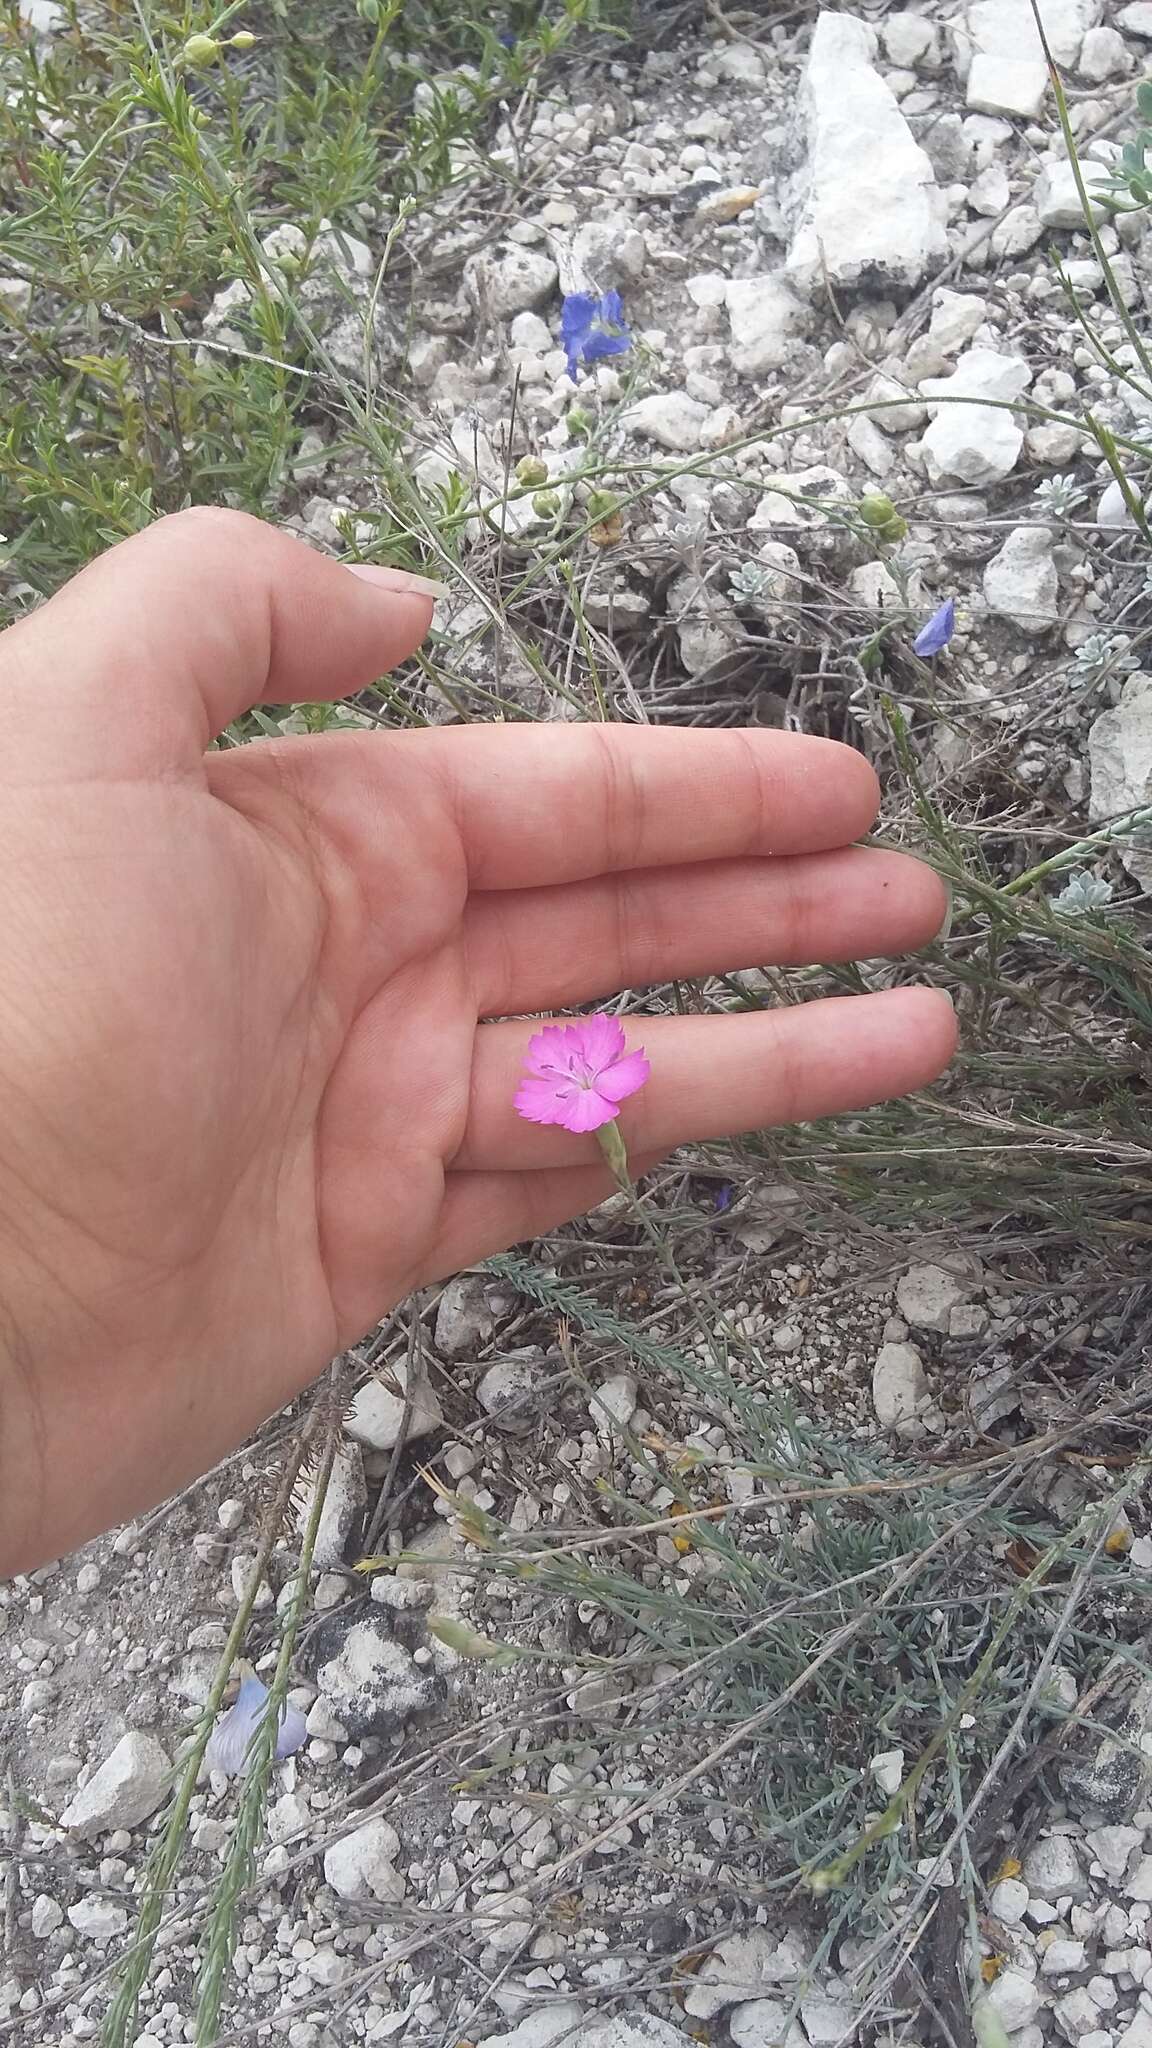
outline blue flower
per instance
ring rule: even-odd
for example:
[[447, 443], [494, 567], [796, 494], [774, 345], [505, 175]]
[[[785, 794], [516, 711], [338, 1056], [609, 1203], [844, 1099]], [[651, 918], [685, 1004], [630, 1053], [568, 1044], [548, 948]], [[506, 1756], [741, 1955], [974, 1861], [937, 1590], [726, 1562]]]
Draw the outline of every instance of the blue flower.
[[955, 600], [950, 597], [933, 615], [917, 635], [913, 643], [913, 650], [919, 657], [927, 657], [937, 654], [948, 644], [955, 630]]
[[731, 1184], [722, 1184], [717, 1190], [714, 1196], [714, 1208], [717, 1213], [724, 1213], [732, 1206], [734, 1191]]
[[[252, 1741], [269, 1697], [269, 1691], [258, 1677], [252, 1675], [243, 1678], [234, 1703], [218, 1720], [209, 1739], [205, 1754], [209, 1767], [230, 1776], [238, 1775], [247, 1768]], [[275, 1753], [276, 1761], [282, 1761], [302, 1746], [306, 1735], [305, 1717], [292, 1707], [284, 1706], [281, 1710]]]
[[618, 290], [609, 290], [598, 298], [591, 294], [577, 292], [565, 295], [561, 312], [560, 341], [566, 352], [568, 373], [575, 381], [579, 365], [626, 353], [632, 343], [624, 322], [622, 302]]

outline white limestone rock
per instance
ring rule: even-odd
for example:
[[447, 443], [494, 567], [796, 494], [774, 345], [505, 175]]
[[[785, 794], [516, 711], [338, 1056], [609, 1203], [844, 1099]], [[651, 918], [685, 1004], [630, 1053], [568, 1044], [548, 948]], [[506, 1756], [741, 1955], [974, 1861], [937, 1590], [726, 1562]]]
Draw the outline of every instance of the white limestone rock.
[[728, 2028], [733, 2048], [809, 2048], [808, 2036], [798, 2020], [789, 2020], [790, 2002], [778, 1999], [756, 1999], [736, 2006], [729, 2015]]
[[930, 346], [946, 357], [955, 356], [970, 343], [987, 318], [987, 300], [980, 295], [957, 292], [941, 286], [933, 295], [931, 316], [927, 337]]
[[1041, 61], [992, 53], [977, 53], [972, 59], [967, 78], [966, 104], [974, 111], [993, 114], [1005, 113], [1021, 119], [1035, 120], [1041, 110], [1048, 83], [1046, 69]]
[[712, 2019], [729, 2006], [753, 2001], [780, 1986], [793, 1986], [801, 1980], [809, 1966], [808, 1952], [799, 1934], [790, 1930], [781, 1936], [764, 1927], [757, 1926], [725, 1938], [700, 1967], [685, 2000], [685, 2009], [694, 2018]]
[[76, 1794], [60, 1816], [60, 1825], [83, 1839], [105, 1832], [132, 1829], [151, 1816], [164, 1801], [170, 1786], [171, 1762], [158, 1741], [146, 1732], [131, 1731], [122, 1738], [84, 1786]]
[[123, 1933], [128, 1921], [127, 1909], [111, 1900], [91, 1895], [82, 1898], [68, 1910], [68, 1920], [76, 1931], [93, 1943], [102, 1944]]
[[812, 325], [811, 309], [795, 297], [781, 277], [769, 274], [728, 280], [724, 294], [731, 331], [730, 355], [734, 368], [742, 374], [756, 375], [783, 367], [794, 357], [797, 343]]
[[[397, 1391], [372, 1378], [354, 1396], [344, 1423], [345, 1433], [361, 1445], [377, 1451], [392, 1450], [398, 1439], [404, 1422], [408, 1367], [400, 1362], [388, 1368], [389, 1378], [396, 1382]], [[409, 1413], [406, 1436], [411, 1440], [427, 1434], [442, 1423], [443, 1413], [438, 1397], [423, 1375], [418, 1372]]]
[[385, 1904], [395, 1904], [404, 1898], [407, 1888], [405, 1877], [394, 1865], [401, 1846], [397, 1832], [382, 1818], [374, 1818], [330, 1846], [324, 1854], [324, 1873], [326, 1882], [341, 1898], [351, 1901], [375, 1900]]
[[[1056, 229], [1083, 230], [1085, 226], [1084, 210], [1080, 198], [1073, 165], [1068, 158], [1051, 158], [1044, 163], [1034, 189], [1033, 202], [1044, 226]], [[1094, 220], [1098, 221], [1105, 216], [1105, 211], [1092, 198], [1094, 179], [1098, 174], [1090, 163], [1084, 167], [1084, 180], [1089, 199], [1089, 209]]]
[[1105, 25], [1089, 29], [1083, 40], [1078, 67], [1080, 75], [1090, 83], [1102, 83], [1113, 77], [1124, 77], [1131, 70], [1133, 62], [1128, 46], [1115, 28]]
[[915, 1423], [920, 1414], [931, 1404], [931, 1395], [919, 1350], [908, 1342], [891, 1342], [882, 1346], [876, 1358], [873, 1373], [872, 1398], [877, 1418], [883, 1427], [902, 1430]]
[[[972, 110], [1032, 120], [1039, 113], [1047, 90], [1047, 68], [1029, 0], [977, 0], [968, 7], [962, 36], [956, 38], [962, 67], [967, 62], [967, 104]], [[1059, 66], [1075, 67], [1085, 35], [1101, 18], [1103, 0], [1043, 0], [1042, 14], [1049, 45]]]
[[1022, 1875], [1031, 1895], [1055, 1902], [1070, 1896], [1074, 1903], [1084, 1903], [1089, 1893], [1088, 1882], [1074, 1843], [1067, 1835], [1054, 1834], [1037, 1840], [1025, 1858]]
[[[336, 1451], [319, 1519], [313, 1556], [313, 1567], [322, 1572], [335, 1572], [343, 1565], [352, 1545], [362, 1531], [366, 1497], [366, 1485], [362, 1451], [357, 1443], [341, 1443]], [[304, 1486], [296, 1505], [296, 1524], [302, 1536], [308, 1526], [314, 1509], [316, 1488], [314, 1478]]]
[[[1023, 447], [1024, 431], [1005, 404], [1019, 398], [1031, 383], [1032, 370], [1023, 358], [975, 346], [960, 357], [950, 378], [923, 380], [919, 388], [931, 407], [934, 400], [943, 398], [920, 445], [930, 481], [935, 485], [952, 479], [977, 487], [1003, 480], [1013, 470]], [[998, 400], [995, 408], [980, 400]]]
[[983, 593], [989, 609], [1027, 633], [1045, 632], [1060, 621], [1059, 584], [1051, 531], [1045, 526], [1021, 526], [1014, 529], [984, 570]]
[[[1125, 679], [1118, 704], [1102, 712], [1093, 723], [1088, 736], [1089, 785], [1089, 821], [1094, 825], [1102, 824], [1130, 810], [1152, 804], [1152, 675], [1138, 670]], [[1124, 865], [1146, 893], [1152, 893], [1152, 849], [1136, 847], [1121, 852]]]
[[800, 118], [807, 144], [807, 162], [796, 180], [791, 207], [796, 217], [785, 269], [791, 282], [805, 297], [820, 294], [826, 281], [833, 290], [914, 291], [934, 264], [944, 261], [947, 248], [941, 199], [930, 159], [915, 140], [893, 93], [873, 65], [878, 42], [874, 31], [851, 14], [822, 12], [817, 18], [800, 92]]
[[534, 309], [547, 300], [557, 286], [559, 270], [552, 258], [537, 250], [512, 242], [500, 242], [474, 253], [465, 263], [463, 274], [465, 290], [479, 313], [495, 319], [510, 319], [521, 311]]
[[996, 2016], [1005, 2032], [1013, 2036], [1031, 2023], [1041, 2006], [1041, 1995], [1034, 1980], [1021, 1969], [1009, 1965], [984, 1991], [981, 2003]]
[[624, 431], [650, 440], [670, 452], [693, 453], [700, 445], [702, 427], [709, 414], [708, 406], [690, 397], [684, 390], [653, 393], [630, 406], [621, 417], [620, 426]]
[[434, 1332], [434, 1345], [439, 1355], [446, 1360], [470, 1359], [487, 1343], [493, 1334], [494, 1318], [488, 1299], [489, 1277], [476, 1273], [466, 1273], [453, 1278], [445, 1287], [438, 1304]]
[[624, 1430], [630, 1425], [638, 1403], [638, 1383], [632, 1374], [621, 1372], [607, 1377], [595, 1391], [595, 1399], [591, 1405], [591, 1418], [599, 1434], [609, 1436], [613, 1434], [613, 1422]]

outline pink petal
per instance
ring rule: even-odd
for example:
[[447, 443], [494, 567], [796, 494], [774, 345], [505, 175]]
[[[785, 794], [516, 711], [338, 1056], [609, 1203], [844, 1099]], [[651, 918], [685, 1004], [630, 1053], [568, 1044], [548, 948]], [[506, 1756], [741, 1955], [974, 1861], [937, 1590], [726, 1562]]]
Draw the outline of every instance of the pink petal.
[[522, 1078], [514, 1098], [514, 1108], [524, 1119], [541, 1124], [556, 1124], [569, 1125], [570, 1105], [574, 1097], [581, 1093], [569, 1079], [552, 1076], [527, 1075]]
[[582, 1055], [594, 1073], [621, 1057], [626, 1050], [624, 1030], [617, 1017], [601, 1013], [597, 1013], [578, 1020], [573, 1028], [579, 1039]]
[[579, 1041], [570, 1027], [547, 1026], [530, 1040], [526, 1052], [526, 1064], [529, 1070], [541, 1076], [570, 1076], [581, 1061], [581, 1049]]
[[597, 1088], [600, 1094], [613, 1102], [619, 1103], [635, 1092], [646, 1083], [650, 1075], [650, 1065], [640, 1048], [614, 1062], [597, 1074]]
[[582, 1133], [591, 1132], [614, 1120], [618, 1113], [616, 1105], [596, 1089], [578, 1089], [574, 1093], [563, 1121], [569, 1131]]

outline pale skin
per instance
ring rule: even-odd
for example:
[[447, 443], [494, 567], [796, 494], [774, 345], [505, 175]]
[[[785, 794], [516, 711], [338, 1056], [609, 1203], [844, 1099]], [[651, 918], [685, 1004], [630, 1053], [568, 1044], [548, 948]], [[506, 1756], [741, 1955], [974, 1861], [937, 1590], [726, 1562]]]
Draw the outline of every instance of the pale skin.
[[[360, 689], [414, 650], [429, 628], [433, 601], [394, 572], [367, 579], [242, 514], [202, 511], [167, 519], [98, 560], [34, 615], [0, 637], [0, 915], [5, 938], [0, 997], [0, 1574], [31, 1567], [140, 1512], [204, 1472], [410, 1292], [589, 1209], [612, 1189], [594, 1139], [519, 1120], [511, 1104], [532, 1022], [514, 1022], [646, 984], [743, 966], [901, 954], [928, 941], [945, 914], [941, 883], [911, 858], [850, 845], [872, 825], [879, 792], [863, 758], [833, 743], [762, 731], [694, 732], [585, 725], [336, 733], [209, 752], [214, 735], [252, 705], [333, 698]], [[640, 1167], [679, 1143], [871, 1104], [932, 1080], [955, 1048], [952, 1006], [937, 991], [915, 988], [736, 1017], [652, 1018], [627, 1028], [652, 1061], [650, 1083], [623, 1107], [621, 1132]]]

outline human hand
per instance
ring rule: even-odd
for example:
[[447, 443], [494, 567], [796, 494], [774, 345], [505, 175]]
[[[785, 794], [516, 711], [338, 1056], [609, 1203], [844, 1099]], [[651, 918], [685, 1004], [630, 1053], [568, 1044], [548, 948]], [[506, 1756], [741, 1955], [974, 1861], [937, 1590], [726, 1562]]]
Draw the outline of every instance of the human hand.
[[[361, 688], [416, 647], [429, 626], [432, 602], [390, 571], [363, 576], [238, 513], [197, 511], [163, 521], [100, 559], [0, 642], [5, 744], [0, 773], [0, 902], [6, 957], [0, 996], [0, 1571], [56, 1556], [201, 1474], [413, 1289], [584, 1211], [612, 1189], [594, 1139], [518, 1119], [512, 1101], [531, 1024], [481, 1021], [571, 1006], [626, 987], [746, 965], [874, 956], [922, 944], [945, 912], [941, 883], [913, 859], [849, 846], [873, 821], [877, 784], [863, 758], [833, 743], [768, 732], [694, 732], [573, 724], [325, 734], [209, 752], [210, 740], [249, 706], [338, 696]], [[681, 1142], [865, 1105], [929, 1081], [951, 1057], [955, 1031], [948, 999], [925, 988], [730, 1017], [645, 1019], [651, 1081], [623, 1110], [621, 1128], [637, 1167]]]

